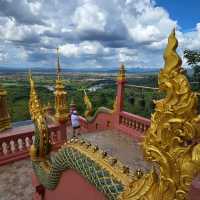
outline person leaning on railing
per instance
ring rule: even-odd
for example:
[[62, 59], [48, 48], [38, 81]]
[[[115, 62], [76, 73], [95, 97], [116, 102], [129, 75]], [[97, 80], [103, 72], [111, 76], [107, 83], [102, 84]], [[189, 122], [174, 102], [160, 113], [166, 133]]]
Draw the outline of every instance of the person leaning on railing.
[[73, 130], [73, 137], [79, 136], [80, 134], [80, 120], [78, 114], [76, 110], [73, 110], [71, 114], [71, 122]]

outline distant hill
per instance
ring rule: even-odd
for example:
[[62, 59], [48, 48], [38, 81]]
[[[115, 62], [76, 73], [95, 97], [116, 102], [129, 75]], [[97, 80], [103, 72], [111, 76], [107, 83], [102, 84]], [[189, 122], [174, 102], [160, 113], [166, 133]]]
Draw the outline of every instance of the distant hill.
[[[66, 68], [62, 69], [62, 72], [66, 73], [68, 72], [81, 73], [88, 73], [93, 72], [93, 73], [97, 72], [102, 73], [117, 73], [118, 71], [118, 69], [114, 68], [98, 68], [86, 68], [80, 67], [82, 68]], [[154, 73], [159, 72], [160, 69], [158, 68], [150, 68], [134, 67], [130, 67], [126, 69], [127, 74], [128, 73]], [[27, 73], [29, 69], [25, 68], [19, 68], [5, 67], [1, 67], [0, 65], [0, 73], [5, 73], [9, 74], [12, 73]], [[55, 68], [32, 68], [31, 70], [36, 73], [40, 73], [55, 74], [56, 70]], [[187, 71], [188, 75], [192, 75], [193, 72], [191, 68], [187, 68]]]
[[[108, 68], [92, 68], [94, 69], [88, 68], [66, 68], [62, 69], [62, 72], [75, 72], [79, 73], [83, 72], [88, 73], [92, 72], [113, 73], [117, 73], [118, 71], [118, 69]], [[130, 67], [126, 69], [127, 74], [128, 73], [146, 73], [153, 72], [157, 72], [160, 70], [157, 68], [146, 68], [136, 67], [130, 68]], [[26, 68], [20, 68], [4, 67], [0, 67], [0, 73], [27, 73], [28, 71], [28, 69]], [[34, 72], [41, 73], [55, 74], [55, 68], [32, 68], [31, 70]]]

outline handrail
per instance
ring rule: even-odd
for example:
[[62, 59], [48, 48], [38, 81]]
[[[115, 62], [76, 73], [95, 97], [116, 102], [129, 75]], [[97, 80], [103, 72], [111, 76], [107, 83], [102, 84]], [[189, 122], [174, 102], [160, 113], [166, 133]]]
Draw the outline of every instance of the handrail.
[[120, 114], [120, 116], [127, 117], [130, 119], [135, 120], [136, 120], [145, 124], [146, 125], [150, 125], [151, 121], [150, 119], [137, 115], [124, 111], [123, 110]]
[[150, 120], [146, 118], [136, 115], [123, 111], [119, 113], [119, 122], [118, 129], [134, 138], [134, 139], [139, 141], [143, 140], [144, 136], [144, 135], [146, 131], [150, 126]]
[[126, 84], [127, 87], [132, 87], [144, 89], [157, 90], [159, 90], [159, 88], [154, 87], [144, 86], [140, 85], [142, 86], [138, 85]]
[[[5, 131], [0, 134], [0, 166], [15, 161], [27, 158], [29, 157], [29, 149], [34, 140], [34, 129], [33, 125], [29, 125], [27, 126], [23, 126], [10, 129]], [[53, 145], [53, 149], [55, 149], [59, 148], [62, 143], [63, 142], [59, 140], [60, 128], [60, 127], [58, 124], [50, 125], [49, 124], [49, 128], [51, 137], [51, 141]]]

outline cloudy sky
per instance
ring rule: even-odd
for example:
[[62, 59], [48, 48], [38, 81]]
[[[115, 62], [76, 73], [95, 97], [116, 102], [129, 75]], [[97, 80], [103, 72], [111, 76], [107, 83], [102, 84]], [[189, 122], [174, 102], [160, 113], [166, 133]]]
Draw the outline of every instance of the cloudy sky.
[[60, 46], [62, 68], [68, 68], [80, 67], [95, 68], [118, 67], [119, 63], [123, 63], [128, 67], [162, 67], [163, 63], [162, 56], [163, 49], [166, 44], [166, 38], [174, 26], [177, 30], [177, 36], [179, 40], [179, 52], [181, 55], [185, 48], [196, 49], [200, 49], [200, 14], [199, 12], [200, 4], [198, 0], [114, 0], [0, 0], [0, 67], [21, 67], [25, 68], [42, 67], [54, 67], [56, 59], [56, 47]]

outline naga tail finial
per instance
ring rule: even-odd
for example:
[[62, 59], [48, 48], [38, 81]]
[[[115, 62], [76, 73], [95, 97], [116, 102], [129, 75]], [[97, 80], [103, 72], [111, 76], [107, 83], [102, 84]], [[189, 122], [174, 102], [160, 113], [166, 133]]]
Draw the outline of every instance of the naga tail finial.
[[175, 30], [174, 28], [168, 38], [168, 43], [166, 48], [164, 52], [164, 60], [165, 62], [164, 67], [160, 72], [158, 79], [158, 83], [160, 90], [166, 92], [166, 97], [156, 103], [156, 111], [160, 110], [160, 111], [164, 109], [166, 111], [174, 112], [174, 114], [179, 115], [190, 116], [189, 112], [190, 113], [196, 113], [197, 103], [197, 98], [195, 93], [191, 91], [191, 88], [188, 80], [184, 73], [184, 71], [181, 66], [182, 65], [182, 61], [180, 57], [177, 53], [176, 50], [178, 46], [178, 42], [176, 38]]
[[86, 110], [84, 114], [86, 118], [87, 117], [90, 117], [92, 114], [93, 109], [92, 108], [92, 104], [85, 90], [84, 91], [84, 102], [86, 106]]
[[35, 88], [35, 84], [32, 78], [32, 74], [30, 70], [29, 72], [29, 76], [30, 88], [30, 94], [29, 105], [29, 109], [32, 120], [34, 120], [38, 117], [36, 116], [42, 115], [43, 112], [38, 98]]

